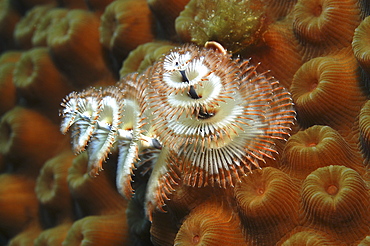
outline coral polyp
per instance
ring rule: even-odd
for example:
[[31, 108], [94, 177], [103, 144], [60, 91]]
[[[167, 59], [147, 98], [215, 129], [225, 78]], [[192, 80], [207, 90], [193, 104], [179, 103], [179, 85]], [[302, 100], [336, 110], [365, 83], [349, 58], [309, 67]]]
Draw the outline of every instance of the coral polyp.
[[[119, 164], [117, 176], [117, 185], [122, 193], [130, 198], [130, 176], [141, 153], [149, 148], [158, 150], [153, 157], [154, 170], [148, 186], [156, 195], [147, 197], [147, 205], [160, 208], [171, 185], [160, 184], [179, 177], [173, 169], [180, 171], [184, 185], [201, 187], [208, 186], [233, 187], [240, 179], [254, 168], [260, 168], [266, 157], [273, 159], [277, 152], [274, 141], [287, 139], [295, 118], [295, 113], [290, 95], [274, 78], [256, 72], [256, 66], [251, 65], [248, 60], [235, 59], [219, 45], [214, 43], [202, 48], [192, 45], [186, 45], [173, 49], [145, 71], [143, 76], [133, 74], [123, 78], [116, 86], [98, 90], [93, 89], [79, 93], [73, 93], [65, 99], [63, 113], [62, 133], [70, 126], [73, 130], [72, 137], [74, 148], [77, 152], [87, 145], [90, 169], [94, 172], [102, 169], [101, 164], [113, 146], [117, 145], [119, 149]], [[178, 157], [169, 162], [167, 152]]]

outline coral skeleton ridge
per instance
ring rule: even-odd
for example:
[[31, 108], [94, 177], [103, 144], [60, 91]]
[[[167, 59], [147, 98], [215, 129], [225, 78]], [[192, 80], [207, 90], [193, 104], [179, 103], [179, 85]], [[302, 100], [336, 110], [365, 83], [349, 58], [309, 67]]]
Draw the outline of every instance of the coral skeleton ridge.
[[203, 48], [188, 44], [172, 49], [154, 64], [141, 74], [131, 74], [123, 78], [114, 86], [98, 89], [90, 88], [80, 92], [73, 92], [65, 98], [63, 103], [61, 131], [65, 134], [70, 128], [73, 149], [77, 154], [87, 148], [89, 172], [93, 175], [102, 170], [102, 163], [114, 149], [118, 149], [117, 187], [129, 199], [131, 195], [131, 176], [136, 165], [143, 165], [142, 153], [151, 151], [153, 169], [148, 188], [151, 192], [147, 192], [147, 212], [151, 215], [153, 206], [161, 209], [167, 197], [180, 177], [177, 172], [181, 173], [182, 182], [192, 187], [217, 186], [225, 188], [232, 187], [254, 168], [259, 168], [266, 158], [274, 159], [276, 140], [285, 140], [288, 136], [295, 118], [295, 113], [290, 93], [273, 78], [256, 72], [256, 67], [250, 64], [248, 60], [234, 58], [217, 42], [210, 42]]

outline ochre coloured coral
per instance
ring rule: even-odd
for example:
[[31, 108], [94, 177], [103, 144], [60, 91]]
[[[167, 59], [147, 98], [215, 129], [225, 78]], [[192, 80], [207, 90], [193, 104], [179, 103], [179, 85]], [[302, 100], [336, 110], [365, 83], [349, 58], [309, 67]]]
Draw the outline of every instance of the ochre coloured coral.
[[[68, 84], [68, 81], [64, 75], [60, 73], [60, 72], [54, 64], [50, 56], [49, 51], [46, 47], [37, 47], [39, 48], [34, 48], [22, 53], [20, 60], [15, 64], [15, 68], [13, 74], [13, 82], [17, 89], [18, 95], [26, 106], [30, 106], [41, 111], [46, 115], [48, 115], [57, 122], [59, 121], [56, 117], [55, 113], [59, 108], [61, 99], [74, 88]], [[54, 97], [45, 97], [49, 93], [53, 93]]]
[[369, 29], [370, 31], [370, 17], [366, 17], [356, 29], [354, 35], [352, 43], [353, 51], [357, 60], [360, 64], [363, 69], [369, 74], [370, 74], [370, 49], [368, 46], [368, 44], [370, 40]]
[[260, 170], [256, 170], [252, 173], [242, 179], [242, 182], [235, 187], [235, 196], [239, 213], [242, 221], [244, 230], [247, 236], [249, 244], [264, 245], [274, 245], [284, 235], [298, 224], [298, 211], [299, 195], [297, 186], [292, 181], [288, 175], [277, 169], [271, 167], [267, 167]]
[[284, 88], [289, 88], [292, 82], [292, 79], [295, 73], [302, 64], [301, 57], [297, 48], [297, 41], [294, 36], [292, 28], [289, 24], [292, 18], [287, 18], [269, 25], [267, 29], [261, 34], [261, 41], [257, 44], [246, 50], [242, 53], [243, 57], [251, 57], [251, 62], [254, 64], [258, 64], [257, 71], [262, 73], [266, 71], [270, 71], [269, 75], [274, 76]]
[[293, 23], [294, 31], [301, 44], [300, 48], [305, 61], [318, 56], [322, 56], [342, 48], [350, 46], [355, 28], [360, 24], [360, 10], [356, 0], [299, 0], [292, 11], [294, 18]]
[[33, 245], [34, 241], [42, 231], [41, 225], [37, 222], [33, 222], [33, 223], [27, 226], [24, 230], [19, 233], [14, 237], [9, 240], [8, 246], [14, 246], [29, 245]]
[[0, 121], [0, 152], [12, 165], [12, 169], [21, 172], [25, 172], [29, 175], [38, 175], [39, 169], [43, 166], [44, 162], [59, 152], [66, 142], [63, 142], [63, 137], [58, 130], [58, 126], [53, 124], [50, 120], [43, 115], [33, 110], [24, 108], [19, 106], [16, 106], [2, 117]]
[[0, 94], [3, 95], [7, 95], [7, 97], [2, 100], [0, 104], [0, 115], [2, 115], [16, 105], [16, 89], [13, 82], [13, 73], [15, 66], [15, 65], [11, 63], [7, 64], [6, 63], [0, 65]]
[[189, 215], [185, 219], [178, 232], [175, 239], [174, 244], [178, 246], [187, 245], [247, 245], [240, 226], [240, 220], [232, 208], [221, 202], [213, 201], [217, 199], [214, 198], [199, 205], [191, 211]]
[[135, 49], [138, 45], [153, 41], [154, 35], [153, 15], [150, 11], [146, 0], [116, 0], [108, 5], [101, 17], [100, 34], [100, 41], [105, 48], [110, 51], [112, 56], [115, 58], [113, 62], [117, 68], [121, 67], [122, 62], [126, 57], [130, 51]]
[[47, 38], [49, 31], [53, 29], [56, 24], [63, 18], [67, 15], [68, 11], [67, 9], [61, 8], [52, 8], [51, 10], [47, 11], [47, 12], [39, 22], [33, 34], [32, 39], [32, 44], [34, 47], [37, 46], [47, 46]]
[[361, 173], [365, 173], [362, 163], [362, 159], [358, 152], [355, 152], [337, 131], [328, 126], [315, 125], [305, 130], [297, 132], [287, 140], [283, 154], [282, 153], [283, 159], [280, 163], [280, 169], [287, 173], [291, 176], [300, 179], [305, 179], [307, 175], [316, 170], [317, 168], [332, 165], [342, 165], [352, 168]]
[[131, 51], [123, 63], [119, 73], [121, 78], [131, 73], [136, 72], [141, 73], [145, 71], [149, 66], [153, 65], [155, 61], [159, 59], [163, 54], [163, 53], [167, 53], [170, 49], [174, 48], [174, 45], [168, 42], [157, 41], [155, 42], [150, 42], [140, 45], [135, 49]]
[[367, 236], [361, 240], [358, 244], [358, 246], [365, 246], [370, 244], [370, 236]]
[[8, 111], [12, 109], [16, 104], [17, 99], [16, 90], [15, 86], [13, 82], [13, 72], [15, 67], [15, 63], [20, 59], [22, 52], [18, 51], [8, 51], [2, 53], [0, 57], [0, 95], [6, 95], [0, 103], [0, 117]]
[[21, 16], [13, 7], [10, 2], [11, 1], [3, 0], [1, 1], [0, 2], [0, 42], [2, 43], [2, 47], [0, 49], [2, 52], [7, 50], [14, 49], [16, 46], [16, 42], [15, 44], [13, 33], [15, 29], [16, 24], [18, 23], [21, 18]]
[[224, 189], [215, 188], [209, 187], [204, 187], [195, 189], [180, 182], [178, 185], [174, 186], [174, 190], [168, 195], [168, 200], [164, 202], [167, 205], [163, 209], [169, 210], [176, 221], [181, 221], [192, 209], [196, 207], [201, 203], [202, 203], [207, 199], [213, 194], [221, 196], [224, 195]]
[[323, 231], [344, 242], [349, 243], [353, 242], [367, 235], [369, 228], [369, 212], [368, 208], [370, 204], [369, 192], [366, 184], [360, 175], [352, 169], [342, 166], [333, 165], [325, 167], [319, 168], [312, 172], [305, 180], [302, 187], [302, 204], [301, 223], [306, 226]]
[[219, 1], [215, 0], [209, 1], [201, 0], [203, 1], [191, 0], [185, 7], [176, 20], [175, 27], [178, 34], [182, 41], [187, 42], [191, 42], [196, 44], [202, 46], [208, 41], [217, 41], [227, 49], [232, 52], [237, 52], [254, 43], [258, 40], [260, 30], [264, 23], [264, 12], [266, 8], [262, 0], [242, 1]]
[[8, 237], [12, 237], [27, 227], [32, 220], [36, 220], [38, 215], [38, 202], [36, 196], [33, 192], [36, 183], [31, 178], [20, 175], [4, 173], [0, 175], [0, 204], [1, 208], [0, 215], [0, 233]]
[[72, 225], [72, 221], [66, 221], [54, 227], [43, 230], [34, 241], [34, 245], [37, 246], [60, 246], [65, 239], [68, 231]]
[[106, 64], [105, 54], [99, 41], [99, 33], [100, 19], [92, 13], [84, 10], [77, 9], [68, 11], [67, 15], [50, 30], [47, 39], [47, 44], [50, 50], [50, 53], [57, 68], [65, 74], [75, 86], [82, 88], [95, 83], [103, 78], [108, 79], [112, 76]]
[[360, 139], [361, 149], [367, 163], [370, 161], [370, 111], [370, 101], [367, 101], [363, 106], [360, 112], [359, 117], [359, 121]]
[[292, 10], [296, 4], [298, 0], [269, 0], [265, 2], [266, 7], [266, 11], [265, 13], [269, 21], [281, 20], [282, 19], [286, 17]]
[[303, 227], [297, 227], [294, 229], [288, 234], [281, 239], [277, 244], [277, 245], [282, 246], [299, 246], [303, 245], [310, 246], [319, 246], [323, 245], [334, 246], [342, 246], [347, 245], [344, 243], [339, 241], [327, 234], [316, 230]]
[[69, 230], [65, 239], [62, 244], [64, 246], [81, 246], [85, 245], [94, 246], [94, 245], [99, 246], [124, 245], [129, 245], [128, 231], [124, 209], [122, 209], [123, 212], [118, 213], [110, 215], [96, 216], [88, 216], [78, 220], [74, 222]]
[[20, 58], [23, 52], [21, 51], [10, 50], [10, 51], [3, 52], [0, 57], [0, 65], [11, 64], [13, 64], [17, 62]]
[[121, 210], [125, 208], [127, 203], [123, 197], [118, 193], [114, 184], [114, 176], [112, 176], [112, 170], [109, 171], [109, 168], [108, 164], [105, 171], [98, 176], [94, 178], [87, 173], [88, 158], [86, 151], [76, 157], [73, 161], [72, 167], [68, 171], [67, 179], [71, 194], [80, 210], [82, 215], [93, 215], [110, 214]]
[[348, 137], [347, 141], [352, 141], [352, 130], [356, 130], [358, 126], [355, 120], [363, 103], [365, 102], [365, 96], [358, 84], [357, 64], [351, 51], [347, 49], [337, 55], [315, 58], [305, 63], [296, 73], [293, 78], [292, 84], [290, 89], [297, 113], [297, 120], [301, 127], [307, 128], [315, 124], [327, 125], [338, 131], [344, 137]]
[[161, 33], [159, 33], [160, 37], [165, 38], [171, 40], [177, 40], [178, 38], [176, 34], [175, 27], [175, 19], [179, 16], [180, 12], [184, 10], [185, 6], [188, 4], [189, 0], [147, 0], [149, 7], [155, 16], [157, 21], [160, 23], [160, 27]]
[[100, 15], [104, 13], [106, 7], [112, 2], [115, 0], [86, 0], [85, 3], [89, 10], [94, 12], [98, 15]]
[[41, 20], [47, 12], [48, 11], [54, 7], [54, 4], [47, 4], [49, 5], [44, 5], [36, 6], [29, 11], [27, 12], [26, 16], [19, 21], [16, 25], [14, 33], [14, 37], [15, 41], [17, 44], [18, 48], [25, 49], [29, 49], [33, 47], [32, 42], [32, 38], [36, 29], [37, 25], [41, 22]]
[[53, 211], [57, 211], [58, 216], [62, 218], [66, 216], [70, 216], [69, 212], [73, 210], [71, 208], [72, 202], [71, 197], [69, 192], [69, 188], [67, 182], [67, 178], [68, 170], [72, 164], [72, 160], [75, 158], [73, 154], [70, 150], [68, 150], [61, 153], [50, 159], [44, 164], [36, 181], [35, 192], [40, 203], [49, 209]]

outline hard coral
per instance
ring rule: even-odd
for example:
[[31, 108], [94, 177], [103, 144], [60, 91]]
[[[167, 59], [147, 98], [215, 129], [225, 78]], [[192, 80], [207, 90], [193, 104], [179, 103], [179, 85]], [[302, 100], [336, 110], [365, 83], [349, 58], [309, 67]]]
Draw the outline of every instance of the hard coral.
[[368, 100], [363, 106], [360, 112], [359, 116], [359, 120], [360, 140], [360, 144], [362, 152], [365, 158], [366, 163], [368, 163], [370, 159], [370, 129], [369, 125], [370, 115], [370, 101]]
[[242, 182], [237, 185], [235, 189], [235, 196], [242, 223], [249, 243], [259, 245], [271, 245], [276, 243], [284, 235], [298, 224], [298, 216], [299, 194], [296, 184], [294, 184], [288, 175], [277, 169], [271, 167], [267, 167], [260, 170], [255, 171], [242, 179]]
[[36, 181], [35, 192], [40, 203], [44, 206], [53, 211], [58, 211], [58, 216], [62, 217], [61, 219], [66, 216], [72, 216], [67, 212], [71, 211], [72, 200], [67, 182], [67, 178], [68, 170], [72, 164], [72, 160], [74, 159], [74, 156], [70, 150], [67, 150], [52, 158], [45, 162]]
[[25, 49], [29, 49], [33, 47], [32, 40], [32, 38], [37, 27], [41, 21], [42, 17], [49, 11], [54, 7], [54, 4], [48, 4], [46, 5], [42, 5], [33, 7], [31, 10], [27, 11], [26, 16], [23, 18], [16, 24], [14, 32], [14, 38], [18, 48]]
[[344, 242], [349, 243], [357, 240], [366, 236], [369, 230], [369, 212], [367, 208], [370, 202], [367, 185], [359, 174], [352, 169], [342, 166], [335, 165], [319, 168], [312, 172], [305, 180], [302, 187], [302, 223], [309, 227], [321, 230]]
[[108, 50], [110, 53], [114, 67], [119, 68], [131, 50], [134, 50], [137, 46], [151, 41], [154, 39], [155, 27], [153, 20], [154, 18], [145, 0], [116, 0], [108, 5], [101, 17], [100, 34], [100, 41], [104, 48]]
[[277, 243], [277, 245], [286, 246], [299, 246], [303, 245], [310, 246], [319, 246], [323, 245], [334, 246], [342, 246], [346, 245], [345, 243], [338, 240], [325, 233], [316, 230], [303, 227], [298, 227], [294, 229], [290, 232], [290, 233], [283, 237], [283, 239]]
[[159, 22], [160, 28], [160, 37], [175, 41], [178, 39], [175, 28], [175, 21], [176, 19], [187, 4], [188, 4], [189, 0], [147, 0], [149, 7], [155, 16], [157, 21]]
[[114, 185], [114, 181], [112, 181], [112, 173], [107, 170], [97, 177], [93, 179], [87, 174], [87, 170], [88, 160], [87, 153], [79, 155], [73, 160], [72, 167], [68, 171], [67, 181], [75, 206], [79, 208], [80, 214], [84, 216], [91, 215], [112, 214], [125, 208], [126, 202], [123, 197], [118, 194]]
[[367, 46], [369, 42], [370, 36], [369, 37], [370, 21], [370, 17], [366, 17], [356, 29], [354, 35], [352, 43], [353, 51], [355, 56], [357, 60], [360, 64], [361, 68], [365, 70], [369, 75], [370, 73], [370, 50], [368, 46]]
[[100, 19], [92, 13], [85, 10], [75, 9], [69, 11], [65, 17], [54, 26], [54, 28], [49, 31], [47, 39], [47, 44], [50, 50], [51, 55], [56, 67], [65, 74], [76, 87], [83, 88], [94, 83], [103, 78], [108, 79], [111, 75], [106, 62], [106, 58], [101, 44], [99, 41], [99, 33]]
[[355, 61], [352, 51], [347, 48], [336, 54], [323, 57], [317, 57], [310, 60], [300, 67], [294, 76], [290, 90], [297, 112], [297, 119], [300, 126], [307, 128], [313, 125], [318, 124], [327, 125], [336, 130], [345, 137], [351, 137], [358, 126], [356, 122], [356, 118], [362, 105], [365, 101], [365, 95], [362, 89], [359, 85], [359, 77], [357, 71], [358, 67]]
[[0, 40], [1, 44], [0, 48], [0, 52], [4, 52], [7, 50], [15, 48], [16, 46], [13, 34], [16, 25], [19, 21], [21, 18], [20, 13], [17, 12], [11, 5], [10, 1], [5, 0], [1, 0], [0, 3]]
[[44, 162], [60, 151], [63, 146], [63, 137], [58, 132], [58, 127], [43, 115], [33, 110], [18, 106], [16, 106], [2, 117], [0, 121], [0, 146], [1, 154], [12, 164], [10, 168], [14, 171], [25, 173], [28, 175], [37, 175]]
[[315, 125], [305, 130], [298, 132], [289, 138], [285, 146], [282, 160], [280, 163], [280, 169], [287, 173], [292, 177], [300, 179], [305, 179], [307, 175], [314, 171], [318, 168], [331, 165], [343, 165], [351, 168], [361, 173], [365, 172], [360, 155], [355, 153], [351, 147], [340, 134], [329, 126]]
[[33, 179], [23, 175], [9, 174], [0, 174], [0, 204], [2, 208], [0, 215], [0, 233], [7, 236], [15, 236], [19, 231], [28, 226], [31, 221], [36, 219], [38, 215], [38, 208], [36, 196], [33, 192], [35, 185], [35, 183]]
[[294, 17], [293, 24], [294, 31], [297, 37], [300, 42], [300, 46], [303, 58], [306, 61], [318, 56], [323, 56], [342, 48], [350, 46], [355, 29], [360, 22], [360, 10], [358, 6], [357, 0], [347, 0], [343, 1], [333, 0], [299, 0], [292, 11]]
[[120, 76], [121, 78], [129, 74], [134, 72], [143, 73], [148, 67], [152, 65], [161, 57], [163, 53], [167, 53], [171, 49], [175, 47], [174, 44], [167, 42], [159, 41], [155, 41], [140, 45], [134, 50], [130, 52], [128, 56], [124, 61], [120, 70]]
[[[47, 47], [36, 47], [23, 52], [19, 60], [15, 65], [13, 76], [13, 83], [17, 90], [18, 100], [22, 100], [24, 104], [37, 110], [42, 112], [52, 118], [57, 122], [55, 113], [58, 109], [60, 104], [60, 100], [66, 94], [73, 90], [73, 87], [69, 85], [67, 79], [57, 68], [53, 62]], [[52, 93], [55, 97], [44, 97], [48, 93]]]
[[292, 17], [287, 17], [268, 26], [265, 31], [261, 35], [261, 40], [255, 45], [247, 49], [241, 54], [245, 57], [251, 57], [251, 62], [260, 65], [256, 68], [258, 72], [271, 71], [271, 73], [284, 87], [289, 88], [292, 82], [292, 79], [295, 73], [303, 63], [297, 47], [298, 43], [294, 36], [293, 29], [286, 23], [290, 23]]
[[0, 104], [0, 115], [2, 115], [12, 108], [16, 105], [16, 89], [13, 82], [13, 73], [15, 66], [15, 65], [10, 63], [0, 64], [0, 94], [7, 95], [7, 98], [3, 100]]
[[190, 214], [185, 219], [178, 232], [174, 241], [174, 245], [180, 246], [197, 245], [247, 245], [240, 227], [240, 221], [237, 215], [233, 212], [231, 208], [221, 203], [213, 202], [209, 201], [201, 204], [192, 210]]
[[46, 229], [47, 230], [42, 231], [34, 241], [34, 245], [39, 246], [60, 246], [65, 239], [68, 231], [72, 225], [72, 221], [66, 221], [54, 227]]
[[88, 216], [81, 219], [75, 221], [67, 233], [66, 237], [62, 244], [64, 246], [76, 246], [83, 245], [100, 246], [123, 245], [128, 245], [128, 238], [126, 217], [123, 212], [115, 214], [111, 215], [95, 216]]
[[[22, 91], [0, 90], [1, 103], [12, 102], [3, 108], [0, 139], [8, 139], [12, 135], [15, 142], [12, 157], [4, 151], [0, 158], [0, 175], [27, 175], [30, 186], [18, 190], [36, 204], [32, 211], [39, 211], [40, 216], [28, 216], [21, 212], [14, 216], [13, 209], [27, 204], [19, 202], [7, 203], [0, 213], [28, 223], [13, 227], [10, 220], [0, 220], [12, 232], [1, 230], [0, 244], [68, 244], [71, 239], [78, 244], [87, 242], [92, 235], [76, 233], [65, 239], [68, 228], [88, 228], [87, 222], [93, 224], [96, 237], [87, 243], [106, 242], [119, 245], [172, 245], [184, 238], [185, 231], [199, 231], [193, 215], [200, 211], [210, 215], [202, 220], [208, 224], [203, 232], [224, 224], [232, 225], [233, 235], [240, 244], [263, 245], [365, 245], [369, 243], [369, 173], [367, 169], [369, 161], [368, 102], [370, 78], [366, 66], [366, 16], [370, 13], [369, 0], [280, 0], [188, 1], [158, 0], [139, 1], [53, 0], [68, 14], [47, 32], [59, 37], [54, 42], [44, 43], [58, 72], [64, 73], [70, 82], [81, 91], [70, 93], [62, 105], [62, 132], [70, 130], [73, 148], [80, 153], [61, 183], [68, 184], [72, 206], [65, 205], [68, 198], [59, 203], [37, 199], [33, 185], [39, 172], [41, 180], [49, 167], [63, 165], [60, 156], [65, 149], [64, 139], [50, 119], [56, 120], [57, 110], [45, 105], [55, 100], [59, 92], [52, 92], [48, 83], [36, 85], [33, 89], [43, 103], [39, 107]], [[47, 0], [0, 0], [0, 50], [5, 53], [0, 59], [1, 67], [5, 66], [9, 85], [11, 69], [20, 56], [9, 49], [16, 47], [14, 31], [16, 22], [30, 32], [26, 36], [24, 44], [31, 48], [29, 40], [36, 40], [42, 22], [48, 23], [48, 13], [41, 17], [37, 31], [30, 15]], [[152, 42], [184, 42], [170, 52], [159, 49], [152, 53]], [[19, 194], [6, 190], [11, 186], [5, 186], [4, 195], [11, 201], [19, 201]], [[24, 106], [32, 117], [16, 117], [13, 112]], [[117, 3], [124, 3], [126, 10], [106, 15]], [[215, 244], [193, 233], [190, 241]], [[298, 120], [291, 132], [288, 128], [294, 120], [293, 108], [297, 110]], [[122, 61], [131, 69], [121, 75], [118, 71]], [[41, 68], [40, 76], [56, 82]], [[103, 234], [103, 224], [109, 224], [118, 229], [108, 228]], [[225, 214], [217, 223], [207, 220]], [[127, 205], [122, 195], [132, 199], [125, 214]], [[108, 233], [112, 231], [118, 236], [111, 242]], [[105, 38], [113, 42], [104, 45], [99, 42]], [[65, 216], [62, 222], [52, 211]], [[87, 173], [96, 174], [102, 167], [98, 177], [92, 178]], [[37, 113], [30, 109], [48, 108]], [[129, 54], [139, 44], [146, 44]], [[58, 46], [65, 38], [71, 41]], [[291, 91], [295, 105], [289, 100]], [[121, 81], [109, 88], [121, 76]], [[115, 41], [109, 38], [118, 33]], [[47, 12], [58, 13], [57, 8]], [[62, 233], [54, 235], [59, 228]]]
[[37, 25], [32, 37], [32, 44], [34, 47], [37, 46], [47, 46], [47, 38], [48, 34], [57, 24], [60, 21], [67, 15], [68, 11], [67, 9], [61, 8], [52, 8], [51, 10], [47, 11], [47, 12], [40, 21]]

